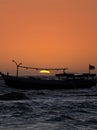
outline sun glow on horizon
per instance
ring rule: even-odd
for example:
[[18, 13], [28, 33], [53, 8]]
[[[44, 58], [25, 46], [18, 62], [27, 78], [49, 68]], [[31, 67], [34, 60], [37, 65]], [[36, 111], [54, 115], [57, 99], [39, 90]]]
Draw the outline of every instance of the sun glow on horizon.
[[50, 74], [50, 71], [48, 70], [40, 70], [40, 73], [43, 74]]

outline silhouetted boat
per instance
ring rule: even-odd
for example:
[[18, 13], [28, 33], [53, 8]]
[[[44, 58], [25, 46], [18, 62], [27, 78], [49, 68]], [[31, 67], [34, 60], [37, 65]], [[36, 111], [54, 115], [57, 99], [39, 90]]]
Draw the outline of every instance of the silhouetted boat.
[[7, 86], [14, 88], [21, 89], [72, 89], [85, 88], [89, 88], [93, 86], [96, 86], [96, 82], [95, 78], [96, 74], [87, 74], [85, 73], [77, 75], [72, 73], [72, 74], [63, 73], [61, 74], [57, 74], [56, 73], [55, 78], [45, 78], [33, 77], [35, 76], [31, 77], [20, 77], [16, 76], [6, 75], [2, 73], [0, 73], [4, 80]]

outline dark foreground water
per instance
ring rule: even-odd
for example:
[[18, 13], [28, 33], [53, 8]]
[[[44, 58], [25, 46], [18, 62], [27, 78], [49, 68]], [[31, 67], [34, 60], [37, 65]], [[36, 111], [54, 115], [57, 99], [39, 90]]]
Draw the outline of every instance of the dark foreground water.
[[94, 87], [90, 89], [86, 89], [82, 90], [83, 89], [75, 90], [56, 90], [52, 91], [48, 90], [38, 90], [40, 91], [32, 90], [21, 90], [13, 89], [9, 88], [5, 85], [3, 80], [0, 80], [0, 95], [12, 92], [20, 92], [25, 94], [29, 99], [19, 100], [7, 100], [9, 101], [0, 100], [0, 130], [97, 130], [97, 87]]

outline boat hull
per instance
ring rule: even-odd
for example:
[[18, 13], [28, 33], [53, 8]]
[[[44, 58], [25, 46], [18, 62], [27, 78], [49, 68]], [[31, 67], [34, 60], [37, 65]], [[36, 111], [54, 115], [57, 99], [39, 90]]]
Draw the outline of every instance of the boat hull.
[[85, 88], [89, 88], [93, 86], [96, 86], [96, 84], [95, 80], [60, 80], [48, 79], [50, 80], [45, 79], [41, 79], [30, 77], [31, 78], [18, 77], [14, 76], [10, 76], [2, 74], [1, 74], [7, 86], [14, 88], [21, 89], [37, 89], [35, 90], [42, 89], [72, 89]]

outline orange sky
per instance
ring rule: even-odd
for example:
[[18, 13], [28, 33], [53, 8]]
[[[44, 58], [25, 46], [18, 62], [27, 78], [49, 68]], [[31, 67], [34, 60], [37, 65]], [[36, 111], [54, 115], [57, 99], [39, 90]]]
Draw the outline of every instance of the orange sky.
[[8, 71], [11, 73], [15, 71], [15, 66], [13, 62], [12, 64], [12, 59], [16, 60], [18, 63], [22, 61], [23, 65], [26, 65], [36, 67], [68, 67], [70, 72], [79, 72], [88, 71], [88, 64], [91, 64], [97, 66], [97, 0], [0, 0], [0, 71], [4, 72]]

